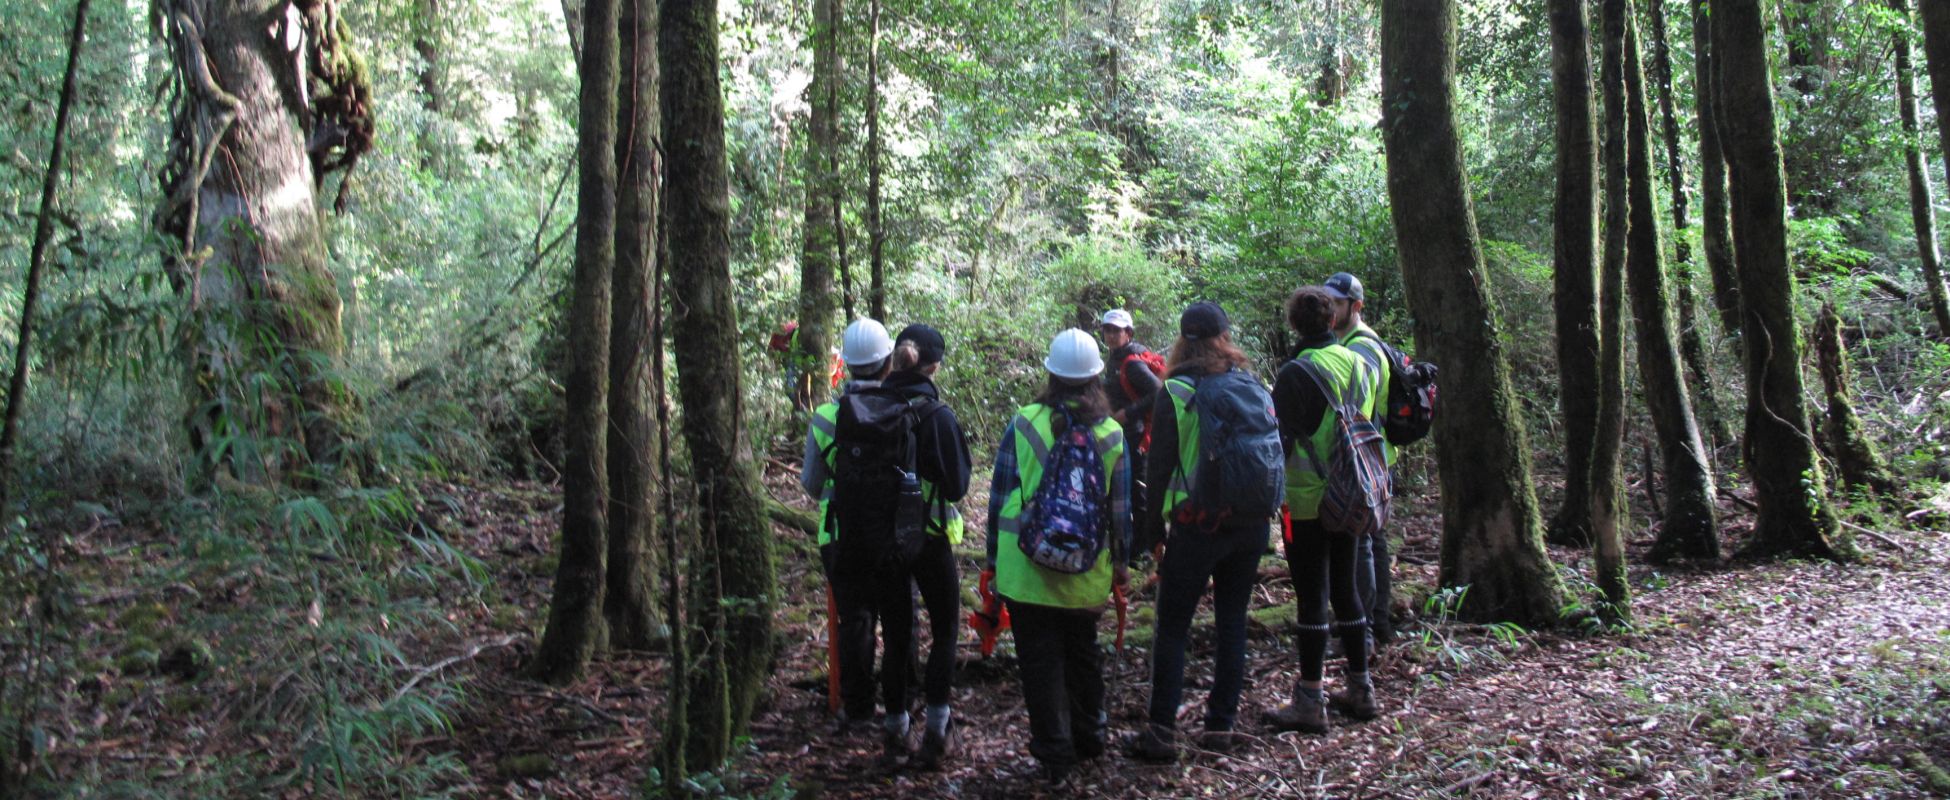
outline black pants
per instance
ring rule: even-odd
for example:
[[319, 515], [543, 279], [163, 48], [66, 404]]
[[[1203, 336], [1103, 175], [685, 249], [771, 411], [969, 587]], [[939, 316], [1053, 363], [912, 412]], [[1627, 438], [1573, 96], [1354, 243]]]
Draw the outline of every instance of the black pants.
[[[914, 658], [916, 629], [912, 587], [918, 587], [929, 620], [931, 643], [923, 675], [923, 689], [928, 705], [946, 705], [949, 701], [957, 651], [961, 599], [957, 564], [952, 547], [944, 536], [930, 536], [906, 574], [877, 580], [878, 606], [889, 661], [898, 653], [903, 665]], [[905, 707], [909, 677], [908, 670], [882, 667], [883, 700], [889, 710]]]
[[1365, 673], [1367, 669], [1366, 623], [1355, 574], [1357, 539], [1349, 534], [1327, 532], [1317, 520], [1293, 519], [1292, 538], [1287, 544], [1286, 553], [1295, 592], [1302, 681], [1318, 681], [1322, 678], [1329, 627], [1328, 607], [1330, 602], [1351, 673]]
[[1160, 566], [1149, 717], [1152, 724], [1173, 729], [1184, 690], [1184, 672], [1190, 625], [1209, 581], [1213, 588], [1216, 642], [1213, 686], [1208, 697], [1204, 728], [1215, 731], [1231, 730], [1236, 718], [1239, 697], [1243, 688], [1246, 657], [1246, 616], [1260, 558], [1266, 553], [1269, 527], [1265, 522], [1225, 527], [1209, 533], [1173, 525]]
[[1012, 621], [1024, 697], [1030, 717], [1030, 753], [1040, 762], [1051, 765], [1068, 765], [1103, 754], [1105, 733], [1103, 655], [1096, 636], [1102, 609], [1068, 609], [1006, 601]]
[[[837, 564], [837, 546], [830, 544], [821, 548], [822, 561], [834, 600], [837, 614], [837, 636], [833, 646], [838, 650], [839, 673], [844, 714], [850, 721], [872, 720], [875, 710], [874, 694], [875, 627], [880, 617], [875, 587], [878, 582], [871, 573]], [[890, 657], [885, 661], [896, 664], [901, 663]]]
[[1387, 644], [1394, 639], [1390, 616], [1392, 604], [1392, 562], [1385, 532], [1378, 532], [1362, 540], [1356, 547], [1355, 581], [1363, 609], [1367, 612], [1369, 627], [1377, 644]]

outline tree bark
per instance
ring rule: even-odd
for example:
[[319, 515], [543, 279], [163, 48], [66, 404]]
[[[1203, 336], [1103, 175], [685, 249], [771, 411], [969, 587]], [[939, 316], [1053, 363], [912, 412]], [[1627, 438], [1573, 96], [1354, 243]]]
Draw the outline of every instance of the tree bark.
[[567, 337], [570, 361], [566, 377], [563, 525], [560, 553], [546, 628], [530, 672], [544, 682], [562, 686], [580, 677], [593, 653], [603, 647], [606, 631], [602, 614], [605, 586], [607, 487], [606, 434], [613, 277], [617, 238], [616, 175], [618, 64], [618, 0], [587, 0], [583, 10], [584, 50], [581, 61], [578, 142], [579, 173], [576, 254]]
[[561, 0], [565, 23], [568, 35], [572, 58], [579, 71], [583, 52], [582, 34], [584, 29], [583, 16], [584, 0]]
[[[1643, 391], [1661, 449], [1667, 487], [1665, 508], [1654, 557], [1679, 556], [1717, 559], [1719, 552], [1713, 503], [1714, 487], [1706, 453], [1693, 413], [1680, 358], [1666, 286], [1663, 245], [1654, 198], [1650, 124], [1635, 22], [1624, 12], [1624, 75], [1628, 104], [1626, 108], [1630, 210], [1627, 274], [1638, 346], [1637, 359]], [[1607, 0], [1623, 5], [1626, 0]]]
[[[46, 169], [44, 175], [19, 316], [13, 370], [10, 377], [3, 425], [0, 425], [0, 519], [13, 520], [11, 505], [14, 490], [13, 458], [17, 440], [20, 414], [24, 404], [34, 320], [47, 249], [52, 240], [56, 196], [64, 164], [66, 130], [74, 100], [90, 0], [77, 0], [62, 88], [58, 101]], [[13, 777], [5, 758], [6, 745], [0, 742], [0, 787], [4, 787]]]
[[434, 114], [444, 113], [446, 107], [441, 56], [444, 44], [441, 0], [417, 0], [418, 4], [414, 28], [413, 48], [420, 60], [417, 77], [422, 96], [423, 108]]
[[1554, 304], [1561, 389], [1560, 406], [1565, 428], [1566, 456], [1565, 493], [1561, 507], [1548, 528], [1551, 541], [1574, 546], [1590, 546], [1592, 533], [1591, 512], [1592, 461], [1598, 411], [1600, 337], [1598, 326], [1598, 146], [1595, 130], [1587, 5], [1586, 0], [1551, 0], [1548, 10], [1552, 39], [1552, 66], [1555, 115], [1555, 205], [1553, 217]]
[[1698, 128], [1701, 170], [1702, 248], [1713, 290], [1712, 297], [1724, 333], [1731, 337], [1740, 334], [1740, 304], [1739, 285], [1734, 266], [1725, 157], [1718, 133], [1716, 87], [1708, 0], [1692, 0], [1693, 40], [1695, 51], [1695, 104]]
[[1897, 484], [1873, 444], [1865, 436], [1851, 400], [1854, 394], [1847, 356], [1842, 343], [1840, 319], [1834, 303], [1824, 304], [1817, 322], [1815, 341], [1817, 361], [1825, 392], [1827, 407], [1826, 434], [1844, 484], [1884, 495], [1894, 495]]
[[881, 162], [879, 55], [880, 17], [880, 0], [870, 0], [869, 17], [867, 110], [867, 160], [868, 180], [867, 203], [870, 269], [869, 314], [876, 320], [887, 320], [884, 253], [885, 241], [881, 202], [882, 167]]
[[[1936, 323], [1939, 337], [1950, 338], [1950, 300], [1946, 295], [1934, 226], [1932, 191], [1918, 138], [1920, 128], [1911, 58], [1911, 46], [1904, 28], [1899, 26], [1894, 34], [1895, 77], [1903, 135], [1912, 224], [1916, 239], [1919, 259], [1929, 295], [1932, 313]], [[1887, 0], [1906, 26], [1910, 19], [1907, 0]]]
[[1800, 341], [1794, 318], [1792, 273], [1788, 263], [1784, 177], [1759, 0], [1717, 0], [1711, 14], [1718, 108], [1717, 125], [1728, 156], [1737, 272], [1740, 278], [1747, 395], [1744, 459], [1753, 476], [1759, 508], [1755, 549], [1837, 559], [1851, 554], [1837, 539], [1837, 528], [1806, 415], [1800, 366]]
[[664, 0], [660, 45], [664, 78], [662, 105], [668, 151], [666, 193], [670, 285], [674, 291], [676, 352], [683, 432], [691, 457], [691, 474], [696, 485], [695, 512], [703, 550], [690, 557], [699, 661], [690, 681], [686, 761], [691, 768], [714, 768], [730, 754], [733, 740], [745, 732], [772, 659], [772, 612], [778, 599], [772, 537], [742, 421], [742, 380], [730, 263], [729, 202], [715, 0]]
[[1414, 312], [1417, 350], [1444, 367], [1443, 419], [1436, 429], [1444, 519], [1440, 581], [1445, 586], [1469, 586], [1461, 611], [1474, 620], [1512, 620], [1534, 626], [1553, 624], [1562, 606], [1563, 587], [1543, 548], [1542, 522], [1533, 491], [1527, 438], [1496, 323], [1455, 126], [1454, 90], [1457, 19], [1454, 0], [1384, 0], [1382, 7], [1383, 124], [1391, 211], [1408, 300]]
[[653, 542], [657, 534], [658, 474], [658, 429], [650, 403], [654, 395], [649, 355], [658, 344], [650, 338], [656, 297], [651, 275], [655, 272], [660, 173], [659, 150], [660, 121], [657, 52], [657, 0], [620, 0], [619, 31], [618, 137], [616, 151], [618, 175], [612, 321], [610, 336], [607, 472], [609, 481], [607, 563], [603, 610], [611, 649], [649, 649], [661, 639], [655, 602]]
[[1940, 2], [1921, 2], [1920, 7], [1927, 68], [1930, 78], [1932, 101], [1936, 114], [1940, 149], [1947, 164], [1950, 164], [1950, 126], [1944, 123], [1950, 113], [1950, 5]]
[[[1807, 110], [1819, 103], [1828, 81], [1825, 23], [1821, 19], [1820, 0], [1781, 0], [1775, 4], [1779, 12], [1782, 35], [1786, 45], [1785, 71], [1794, 107]], [[1783, 152], [1789, 206], [1803, 210], [1803, 216], [1826, 216], [1833, 213], [1836, 199], [1827, 179], [1827, 171], [1835, 161], [1834, 147], [1804, 123], [1783, 132], [1794, 145]], [[1796, 113], [1787, 118], [1794, 123], [1802, 123]]]
[[837, 202], [840, 179], [838, 171], [838, 90], [841, 61], [838, 43], [842, 0], [813, 0], [814, 18], [812, 36], [814, 55], [813, 79], [809, 88], [810, 98], [809, 143], [805, 157], [806, 199], [797, 338], [798, 380], [794, 395], [809, 409], [825, 374], [837, 302], [834, 289], [839, 231]]
[[1600, 296], [1600, 340], [1598, 413], [1596, 422], [1591, 493], [1595, 580], [1601, 592], [1601, 614], [1610, 621], [1629, 618], [1629, 586], [1626, 573], [1624, 543], [1630, 519], [1620, 474], [1624, 413], [1623, 318], [1626, 264], [1630, 249], [1631, 208], [1625, 63], [1624, 4], [1621, 0], [1601, 0], [1601, 88], [1604, 106], [1605, 229]]

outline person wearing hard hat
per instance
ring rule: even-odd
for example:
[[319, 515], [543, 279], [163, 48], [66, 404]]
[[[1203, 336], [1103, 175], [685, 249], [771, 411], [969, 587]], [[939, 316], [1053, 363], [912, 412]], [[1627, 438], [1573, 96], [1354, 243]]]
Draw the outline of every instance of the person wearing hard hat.
[[1104, 366], [1095, 340], [1082, 330], [1068, 329], [1054, 337], [1044, 364], [1048, 377], [1043, 393], [1016, 413], [1002, 435], [993, 469], [989, 509], [986, 569], [1012, 618], [1023, 692], [1030, 719], [1030, 749], [1051, 785], [1064, 783], [1077, 763], [1104, 754], [1107, 723], [1102, 651], [1097, 642], [1097, 627], [1115, 586], [1124, 584], [1131, 537], [1129, 452], [1121, 427], [1109, 418], [1111, 410], [1098, 377]]
[[[831, 646], [836, 650], [841, 702], [838, 731], [843, 732], [870, 723], [875, 713], [874, 686], [874, 631], [878, 616], [871, 582], [838, 567], [834, 538], [838, 528], [833, 506], [835, 454], [839, 401], [838, 397], [817, 407], [812, 415], [802, 461], [801, 486], [818, 501], [818, 546], [838, 627]], [[842, 394], [876, 389], [891, 370], [894, 342], [880, 322], [862, 317], [849, 325], [843, 333], [841, 354], [850, 375]], [[904, 663], [892, 668], [905, 673]]]

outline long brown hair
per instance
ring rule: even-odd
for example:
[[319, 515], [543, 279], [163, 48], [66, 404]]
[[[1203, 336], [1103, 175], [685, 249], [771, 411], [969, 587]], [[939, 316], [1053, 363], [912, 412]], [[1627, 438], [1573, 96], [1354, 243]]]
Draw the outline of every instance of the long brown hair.
[[1042, 393], [1037, 396], [1034, 402], [1054, 409], [1059, 406], [1066, 406], [1077, 420], [1087, 425], [1094, 425], [1109, 416], [1110, 404], [1101, 382], [1095, 378], [1073, 383], [1051, 374]]
[[1248, 356], [1233, 343], [1229, 333], [1223, 333], [1218, 336], [1189, 339], [1179, 336], [1172, 346], [1167, 363], [1167, 371], [1170, 376], [1190, 375], [1194, 376], [1220, 374], [1233, 367], [1246, 368], [1250, 362]]

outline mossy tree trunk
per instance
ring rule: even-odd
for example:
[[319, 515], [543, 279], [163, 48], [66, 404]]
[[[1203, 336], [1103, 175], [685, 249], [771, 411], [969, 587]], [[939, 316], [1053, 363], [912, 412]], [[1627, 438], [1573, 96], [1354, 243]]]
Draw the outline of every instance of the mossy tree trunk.
[[1816, 324], [1815, 343], [1818, 366], [1825, 392], [1827, 424], [1825, 431], [1842, 480], [1845, 485], [1885, 495], [1892, 495], [1896, 489], [1895, 481], [1873, 444], [1864, 435], [1860, 421], [1853, 407], [1852, 379], [1842, 339], [1840, 319], [1834, 304], [1830, 302], [1824, 304]]
[[1925, 49], [1927, 71], [1930, 79], [1932, 101], [1936, 116], [1940, 149], [1947, 164], [1950, 164], [1950, 124], [1944, 124], [1950, 116], [1950, 5], [1942, 2], [1927, 1], [1919, 3]]
[[1586, 0], [1551, 0], [1548, 9], [1551, 34], [1555, 127], [1555, 203], [1553, 216], [1554, 304], [1561, 391], [1560, 404], [1565, 429], [1566, 461], [1565, 495], [1548, 529], [1552, 542], [1585, 547], [1591, 543], [1591, 473], [1598, 412], [1599, 359], [1598, 298], [1598, 147], [1593, 109], [1593, 78], [1591, 73], [1589, 19]]
[[887, 320], [885, 264], [884, 260], [885, 232], [883, 225], [881, 200], [882, 166], [881, 162], [879, 50], [881, 19], [881, 0], [870, 0], [868, 28], [867, 79], [867, 139], [866, 152], [868, 177], [867, 198], [867, 220], [870, 269], [869, 312], [874, 320]]
[[1457, 18], [1454, 0], [1383, 0], [1382, 13], [1383, 122], [1391, 211], [1408, 300], [1414, 313], [1417, 350], [1443, 367], [1443, 417], [1436, 429], [1444, 519], [1440, 580], [1444, 586], [1469, 586], [1462, 613], [1477, 620], [1510, 620], [1529, 625], [1549, 625], [1558, 618], [1564, 589], [1543, 548], [1542, 522], [1534, 494], [1527, 438], [1497, 328], [1455, 125], [1454, 94]]
[[559, 556], [547, 625], [529, 671], [536, 679], [560, 686], [580, 677], [593, 653], [603, 647], [606, 631], [602, 613], [605, 583], [607, 490], [606, 434], [613, 277], [616, 237], [616, 151], [618, 63], [618, 0], [585, 0], [582, 11], [583, 29], [578, 126], [578, 206], [571, 306], [566, 322], [569, 359], [566, 380], [566, 411], [564, 423], [563, 522]]
[[840, 70], [839, 29], [842, 20], [841, 0], [813, 0], [813, 76], [809, 89], [810, 103], [809, 135], [804, 164], [806, 191], [797, 337], [798, 385], [793, 388], [796, 401], [808, 408], [816, 404], [817, 392], [822, 386], [833, 336], [832, 326], [837, 307], [834, 284], [838, 261], [839, 235], [837, 197], [840, 189], [838, 131]]
[[612, 323], [610, 334], [607, 447], [608, 501], [607, 571], [603, 607], [610, 648], [647, 649], [658, 641], [653, 542], [658, 530], [658, 426], [650, 403], [655, 396], [650, 355], [660, 344], [651, 337], [656, 296], [652, 279], [655, 268], [661, 166], [659, 152], [660, 119], [657, 50], [657, 0], [619, 0], [619, 67], [616, 157], [618, 172]]
[[1740, 293], [1734, 262], [1725, 156], [1720, 141], [1716, 121], [1716, 81], [1713, 76], [1713, 53], [1708, 0], [1692, 0], [1695, 108], [1699, 133], [1701, 176], [1702, 249], [1712, 287], [1712, 299], [1724, 333], [1733, 337], [1740, 332]]
[[1728, 157], [1737, 271], [1740, 279], [1747, 397], [1744, 460], [1754, 480], [1759, 509], [1755, 547], [1758, 551], [1838, 558], [1849, 555], [1849, 548], [1837, 540], [1837, 528], [1806, 414], [1792, 283], [1786, 241], [1785, 181], [1759, 0], [1717, 0], [1711, 10], [1719, 134]]
[[[1918, 140], [1919, 124], [1909, 37], [1904, 27], [1898, 27], [1894, 32], [1895, 77], [1903, 135], [1905, 163], [1908, 181], [1912, 225], [1916, 239], [1919, 260], [1926, 284], [1939, 337], [1950, 338], [1950, 300], [1946, 296], [1936, 237], [1931, 186]], [[1896, 12], [1905, 26], [1911, 20], [1907, 0], [1888, 0], [1890, 8]]]
[[1596, 421], [1591, 495], [1595, 578], [1602, 595], [1601, 610], [1607, 618], [1618, 620], [1629, 616], [1629, 594], [1624, 557], [1625, 528], [1630, 524], [1620, 473], [1624, 412], [1623, 317], [1626, 265], [1630, 243], [1631, 208], [1628, 149], [1627, 96], [1624, 74], [1625, 63], [1624, 8], [1623, 0], [1600, 0], [1600, 86], [1604, 107], [1603, 159], [1605, 182], [1605, 220], [1599, 308], [1600, 340], [1598, 414]]
[[673, 297], [679, 399], [684, 409], [682, 428], [690, 456], [700, 548], [690, 555], [690, 583], [694, 591], [696, 665], [687, 695], [689, 727], [685, 761], [692, 769], [716, 767], [730, 754], [733, 740], [745, 732], [772, 659], [772, 612], [778, 600], [772, 535], [749, 446], [743, 437], [741, 372], [734, 293], [730, 269], [729, 198], [715, 0], [664, 0], [660, 45], [664, 78], [662, 104], [668, 154], [665, 192], [669, 282]]
[[[1650, 124], [1636, 25], [1628, 10], [1622, 10], [1624, 30], [1623, 70], [1626, 93], [1627, 161], [1630, 223], [1628, 237], [1627, 278], [1637, 340], [1637, 361], [1644, 395], [1660, 445], [1667, 489], [1655, 556], [1719, 557], [1713, 481], [1682, 369], [1666, 285], [1664, 252], [1653, 186]], [[1623, 6], [1626, 0], [1606, 0]]]

